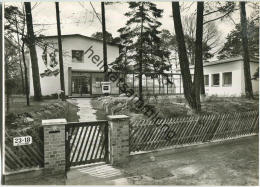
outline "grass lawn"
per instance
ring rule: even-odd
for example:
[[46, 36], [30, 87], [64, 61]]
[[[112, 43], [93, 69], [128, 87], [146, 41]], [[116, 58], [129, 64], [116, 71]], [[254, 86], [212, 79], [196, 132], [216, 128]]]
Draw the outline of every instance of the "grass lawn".
[[38, 111], [43, 105], [55, 103], [59, 100], [55, 99], [46, 99], [40, 102], [36, 101], [35, 101], [32, 99], [30, 99], [30, 106], [27, 106], [26, 103], [26, 98], [21, 96], [17, 97], [16, 98], [15, 96], [10, 99], [9, 109], [9, 113], [18, 113], [33, 112]]

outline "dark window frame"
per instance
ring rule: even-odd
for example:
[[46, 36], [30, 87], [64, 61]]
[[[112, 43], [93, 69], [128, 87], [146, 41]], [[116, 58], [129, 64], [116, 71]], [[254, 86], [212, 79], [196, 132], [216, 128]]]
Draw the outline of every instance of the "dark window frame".
[[[84, 63], [84, 50], [73, 50], [71, 51], [72, 57], [72, 62], [79, 63]], [[77, 52], [82, 53], [80, 55], [82, 56], [80, 57], [75, 56], [75, 52]]]
[[[222, 75], [223, 82], [223, 86], [227, 87], [232, 86], [232, 72], [223, 72]], [[228, 76], [226, 75], [231, 75], [230, 79], [230, 83], [228, 80], [228, 83], [224, 83], [226, 82], [224, 81], [228, 79], [225, 79], [225, 76]]]
[[[220, 85], [220, 74], [219, 73], [216, 73], [212, 74], [211, 78], [212, 77], [211, 81], [211, 85], [214, 87], [219, 87]], [[215, 79], [216, 77], [214, 76], [218, 76], [218, 84], [215, 84]]]
[[[209, 85], [209, 75], [204, 75], [204, 84], [207, 88]], [[207, 85], [206, 83], [205, 79], [206, 80], [205, 76], [206, 78], [207, 76]]]

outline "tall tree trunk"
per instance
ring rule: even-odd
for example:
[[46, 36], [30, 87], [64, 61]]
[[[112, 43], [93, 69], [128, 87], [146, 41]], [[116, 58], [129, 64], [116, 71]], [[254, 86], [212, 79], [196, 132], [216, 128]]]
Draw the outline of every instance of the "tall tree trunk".
[[31, 3], [29, 2], [24, 2], [26, 15], [27, 30], [28, 40], [28, 45], [30, 52], [31, 61], [32, 69], [33, 84], [34, 90], [34, 98], [36, 101], [40, 101], [42, 96], [41, 91], [40, 79], [39, 75], [39, 71], [38, 62], [35, 44], [35, 38], [34, 34], [32, 17], [31, 8]]
[[107, 56], [107, 36], [106, 29], [105, 14], [105, 7], [104, 2], [101, 2], [102, 18], [102, 28], [103, 44], [103, 55], [104, 67], [105, 81], [109, 81], [108, 74]]
[[[203, 96], [205, 96], [205, 92], [204, 77], [203, 57], [203, 21], [204, 15], [203, 17], [204, 9], [204, 2], [198, 2], [197, 7], [197, 19], [196, 34], [195, 59], [195, 65], [196, 63], [198, 67], [197, 71], [198, 70], [200, 85], [200, 94]], [[196, 94], [199, 93], [198, 89], [196, 93]]]
[[189, 63], [185, 44], [184, 35], [182, 26], [180, 13], [179, 2], [172, 2], [172, 11], [173, 15], [174, 25], [176, 36], [178, 46], [178, 50], [180, 65], [181, 73], [183, 81], [183, 83], [184, 95], [191, 109], [197, 112], [197, 107], [195, 94], [195, 90], [193, 89], [190, 71], [189, 67]]
[[21, 50], [22, 54], [23, 61], [24, 67], [25, 83], [25, 88], [26, 100], [27, 106], [30, 106], [29, 90], [28, 75], [28, 71], [25, 58], [24, 43], [25, 42], [23, 42]]
[[242, 44], [243, 50], [243, 58], [244, 72], [245, 90], [246, 97], [251, 99], [255, 98], [253, 96], [252, 84], [251, 80], [250, 67], [250, 60], [248, 48], [247, 28], [247, 22], [246, 13], [245, 2], [240, 2], [240, 11], [241, 29]]
[[139, 62], [139, 100], [142, 101], [143, 101], [142, 85], [142, 65], [143, 67], [142, 63], [143, 49], [142, 50], [143, 46], [143, 20], [144, 22], [143, 18], [144, 20], [143, 15], [143, 4], [142, 2], [141, 9], [142, 18], [141, 21], [141, 26], [140, 41], [140, 48], [139, 53], [140, 57]]
[[[2, 48], [3, 50], [2, 45], [0, 45], [0, 64], [1, 62], [0, 70], [0, 74], [2, 78], [3, 76], [3, 63], [2, 59], [3, 57]], [[3, 38], [2, 36], [3, 32], [2, 34], [2, 2], [0, 5], [0, 14], [1, 18], [0, 21], [1, 19], [0, 27], [1, 31], [0, 29], [0, 40], [1, 42]], [[3, 118], [3, 110], [2, 112], [3, 106], [3, 102], [0, 102], [1, 111], [0, 118], [1, 122]], [[0, 85], [3, 90], [3, 82], [1, 77]], [[1, 90], [0, 94], [0, 98], [4, 97], [3, 96], [2, 94], [3, 94]], [[1, 140], [2, 138], [2, 133], [0, 136]], [[3, 174], [1, 180], [4, 181], [3, 178]]]
[[20, 44], [20, 40], [18, 32], [18, 22], [16, 16], [15, 17], [15, 24], [17, 32], [17, 39], [19, 50], [19, 63], [21, 75], [22, 83], [22, 88], [24, 95], [25, 93], [24, 79], [23, 74], [22, 62], [21, 57], [22, 59], [21, 54], [21, 49], [20, 51], [21, 47]]
[[203, 80], [203, 71], [202, 52], [202, 48], [203, 30], [203, 16], [204, 6], [204, 2], [197, 2], [197, 11], [196, 28], [196, 32], [195, 51], [195, 63], [194, 82], [195, 92], [196, 98], [197, 110], [199, 111], [201, 110], [200, 97], [201, 87], [201, 83]]
[[58, 39], [59, 54], [59, 58], [60, 74], [60, 81], [61, 89], [63, 92], [61, 94], [61, 98], [64, 102], [66, 100], [65, 97], [65, 93], [64, 76], [64, 71], [63, 62], [63, 58], [62, 51], [63, 53], [62, 46], [61, 34], [60, 23], [60, 19], [59, 6], [59, 2], [55, 2], [56, 10], [57, 27]]
[[[24, 36], [25, 29], [25, 25], [26, 19], [24, 15], [23, 17], [23, 21], [22, 34], [22, 38], [21, 42], [22, 40], [21, 50], [23, 62], [24, 68], [24, 72], [25, 84], [25, 88], [26, 102], [27, 106], [30, 106], [30, 100], [29, 93], [30, 95], [29, 88], [28, 72], [26, 61], [25, 58], [25, 37], [24, 39], [25, 35]], [[23, 16], [24, 14], [24, 6], [23, 8]]]

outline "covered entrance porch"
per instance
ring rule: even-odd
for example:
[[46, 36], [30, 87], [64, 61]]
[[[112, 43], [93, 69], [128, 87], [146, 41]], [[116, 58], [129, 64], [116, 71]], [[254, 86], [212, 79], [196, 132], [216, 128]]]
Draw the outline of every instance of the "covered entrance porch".
[[103, 82], [104, 78], [104, 73], [102, 72], [94, 72], [82, 71], [78, 71], [70, 70], [68, 78], [68, 91], [69, 96], [74, 97], [89, 97], [94, 95], [98, 95], [102, 94], [101, 86], [101, 82]]

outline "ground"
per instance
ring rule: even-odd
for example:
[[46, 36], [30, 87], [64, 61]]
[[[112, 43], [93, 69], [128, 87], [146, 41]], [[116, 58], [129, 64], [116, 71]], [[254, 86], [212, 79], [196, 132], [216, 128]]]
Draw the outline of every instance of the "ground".
[[251, 136], [234, 140], [230, 140], [222, 143], [196, 146], [188, 148], [181, 148], [177, 150], [168, 150], [133, 156], [130, 157], [130, 161], [127, 165], [115, 168], [109, 165], [100, 165], [89, 167], [71, 168], [67, 175], [67, 179], [60, 176], [38, 177], [25, 179], [24, 174], [19, 174], [14, 178], [9, 177], [6, 184], [12, 185], [16, 184], [23, 185], [27, 184], [50, 185], [58, 184], [77, 185], [163, 185], [237, 185], [235, 186], [249, 185], [258, 186], [258, 176], [259, 172], [258, 165], [258, 136]]
[[[233, 140], [229, 140], [219, 144], [209, 144], [206, 146], [194, 146], [190, 148], [174, 149], [166, 151], [160, 151], [147, 154], [132, 156], [129, 162], [125, 165], [116, 168], [109, 165], [102, 165], [91, 167], [72, 168], [67, 175], [67, 179], [60, 176], [46, 176], [25, 177], [24, 173], [6, 177], [6, 184], [42, 184], [49, 185], [53, 184], [86, 185], [96, 184], [105, 185], [114, 184], [121, 185], [126, 184], [133, 185], [131, 184], [142, 185], [146, 184], [153, 185], [242, 185], [258, 185], [258, 136], [252, 136]], [[80, 121], [88, 120], [92, 121], [97, 119], [104, 119], [105, 116], [103, 111], [93, 109], [93, 99], [74, 99], [68, 101], [74, 105], [78, 105], [79, 109], [73, 108], [80, 116]], [[241, 110], [255, 109], [257, 104], [251, 101], [241, 99], [242, 102], [246, 102], [242, 105], [239, 101], [231, 100], [232, 110]], [[230, 103], [220, 100], [216, 107], [215, 106], [216, 101], [213, 102], [212, 108], [224, 108]], [[95, 105], [98, 109], [98, 104], [94, 102]], [[26, 174], [30, 176], [30, 172]]]
[[[223, 143], [200, 146], [189, 148], [190, 149], [183, 148], [176, 152], [176, 150], [162, 151], [137, 156], [131, 160], [128, 164], [122, 167], [112, 169], [110, 166], [98, 166], [90, 168], [84, 168], [72, 169], [68, 174], [68, 179], [66, 180], [66, 184], [73, 185], [111, 185], [115, 184], [120, 185], [203, 185], [258, 185], [258, 136], [251, 136], [234, 140], [230, 140]], [[111, 171], [102, 174], [105, 170]]]

